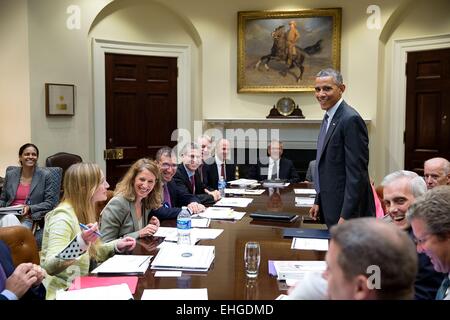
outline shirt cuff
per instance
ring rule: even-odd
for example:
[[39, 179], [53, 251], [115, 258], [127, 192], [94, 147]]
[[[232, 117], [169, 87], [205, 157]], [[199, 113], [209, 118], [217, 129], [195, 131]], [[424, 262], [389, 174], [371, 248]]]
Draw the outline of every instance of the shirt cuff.
[[7, 298], [9, 300], [18, 300], [18, 297], [12, 292], [6, 289], [2, 291], [1, 294]]

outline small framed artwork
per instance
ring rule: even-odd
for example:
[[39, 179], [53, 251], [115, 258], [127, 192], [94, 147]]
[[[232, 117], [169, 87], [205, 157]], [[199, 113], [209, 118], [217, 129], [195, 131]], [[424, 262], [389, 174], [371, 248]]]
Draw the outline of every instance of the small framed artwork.
[[238, 92], [291, 92], [314, 91], [314, 84], [315, 74], [325, 68], [340, 69], [340, 52], [341, 8], [326, 8], [319, 9], [292, 11], [248, 11], [238, 12]]
[[75, 107], [75, 103], [74, 94], [75, 86], [68, 84], [61, 84], [45, 83], [46, 107], [46, 116], [74, 116]]

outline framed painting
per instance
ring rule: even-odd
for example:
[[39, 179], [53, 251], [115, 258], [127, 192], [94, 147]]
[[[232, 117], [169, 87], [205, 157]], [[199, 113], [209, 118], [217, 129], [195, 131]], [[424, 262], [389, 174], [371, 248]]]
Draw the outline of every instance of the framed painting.
[[313, 91], [315, 75], [323, 68], [333, 68], [339, 70], [340, 62], [341, 8], [328, 8], [296, 11], [248, 11], [238, 12], [238, 92], [290, 92]]
[[45, 86], [46, 108], [46, 116], [73, 116], [75, 111], [74, 90], [75, 86], [70, 84], [60, 84], [46, 83]]

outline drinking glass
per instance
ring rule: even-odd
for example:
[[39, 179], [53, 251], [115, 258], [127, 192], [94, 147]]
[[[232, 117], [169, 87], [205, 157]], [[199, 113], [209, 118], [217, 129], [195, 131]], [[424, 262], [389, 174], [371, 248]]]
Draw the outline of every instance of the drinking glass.
[[252, 241], [253, 242], [248, 242], [245, 244], [244, 257], [246, 276], [251, 279], [257, 278], [259, 269], [260, 261], [260, 246], [258, 242], [254, 242]]

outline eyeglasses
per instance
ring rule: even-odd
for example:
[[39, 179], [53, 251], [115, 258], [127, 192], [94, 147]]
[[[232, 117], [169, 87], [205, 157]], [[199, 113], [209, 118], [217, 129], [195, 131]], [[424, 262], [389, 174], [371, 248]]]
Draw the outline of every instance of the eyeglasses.
[[161, 168], [165, 170], [170, 168], [175, 169], [177, 169], [177, 164], [162, 163], [161, 166]]

